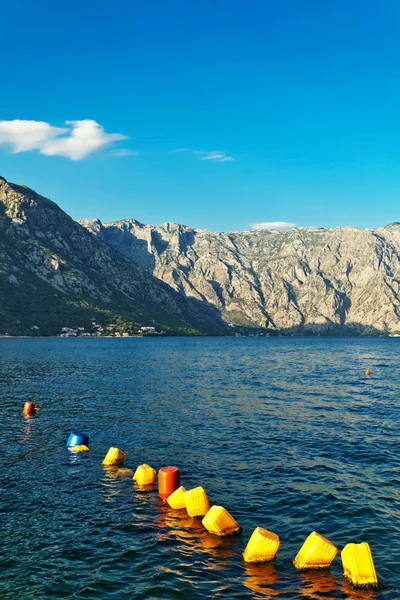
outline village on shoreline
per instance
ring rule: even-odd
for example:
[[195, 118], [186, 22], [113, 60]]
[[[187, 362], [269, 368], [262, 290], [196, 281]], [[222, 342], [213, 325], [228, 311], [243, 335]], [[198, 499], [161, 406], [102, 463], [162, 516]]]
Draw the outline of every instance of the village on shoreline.
[[164, 335], [164, 331], [157, 331], [155, 326], [142, 326], [134, 330], [127, 331], [120, 325], [113, 323], [104, 326], [93, 321], [89, 332], [83, 327], [78, 327], [74, 328], [70, 327], [62, 327], [61, 332], [57, 337], [69, 338], [74, 337], [140, 337], [152, 335]]
[[82, 338], [104, 337], [109, 338], [113, 337], [124, 338], [154, 336], [161, 336], [165, 335], [165, 331], [159, 331], [153, 326], [141, 326], [136, 329], [127, 331], [123, 326], [114, 323], [103, 326], [93, 321], [90, 328], [65, 326], [61, 328], [60, 333], [55, 335], [43, 335], [40, 331], [39, 326], [35, 325], [31, 326], [32, 335], [18, 335], [0, 334], [0, 339], [9, 338]]

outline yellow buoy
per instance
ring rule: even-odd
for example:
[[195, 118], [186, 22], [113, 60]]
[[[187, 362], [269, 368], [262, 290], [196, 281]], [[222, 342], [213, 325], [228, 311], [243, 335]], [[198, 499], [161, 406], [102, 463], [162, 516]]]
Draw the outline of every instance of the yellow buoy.
[[371, 374], [371, 373], [370, 369], [367, 369], [365, 373], [366, 376], [370, 376]]
[[107, 466], [118, 465], [122, 463], [126, 457], [126, 454], [122, 451], [117, 448], [113, 447], [111, 447], [107, 453], [106, 457], [104, 459], [102, 464]]
[[299, 551], [293, 562], [295, 567], [300, 570], [305, 569], [329, 568], [337, 553], [337, 548], [328, 540], [316, 532], [314, 530], [308, 537]]
[[147, 464], [143, 464], [138, 466], [134, 474], [133, 479], [137, 484], [142, 486], [154, 484], [156, 476], [156, 471], [152, 467]]
[[374, 587], [378, 585], [378, 580], [376, 574], [371, 552], [368, 543], [362, 543], [358, 544], [352, 543], [348, 543], [344, 548], [341, 553], [344, 575], [355, 587], [360, 587], [369, 586]]
[[189, 490], [184, 493], [186, 509], [190, 517], [203, 517], [208, 511], [210, 507], [207, 495], [204, 489], [200, 486]]
[[212, 506], [206, 514], [202, 521], [202, 523], [207, 530], [211, 533], [220, 536], [224, 536], [237, 533], [241, 531], [241, 527], [225, 508], [221, 506]]
[[89, 451], [89, 448], [85, 445], [77, 445], [73, 447], [70, 449], [74, 452]]
[[186, 489], [182, 486], [181, 486], [176, 490], [167, 498], [167, 502], [171, 508], [176, 509], [182, 509], [186, 508], [185, 496], [184, 495], [186, 491]]
[[276, 534], [261, 527], [257, 527], [252, 534], [243, 554], [244, 561], [249, 563], [266, 562], [274, 559], [278, 551], [280, 544], [279, 538]]

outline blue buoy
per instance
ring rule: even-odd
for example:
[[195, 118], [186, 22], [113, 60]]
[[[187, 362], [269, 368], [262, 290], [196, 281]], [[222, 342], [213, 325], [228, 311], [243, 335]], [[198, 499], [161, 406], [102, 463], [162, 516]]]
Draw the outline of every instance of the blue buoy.
[[89, 436], [85, 434], [77, 432], [71, 432], [66, 445], [68, 448], [76, 446], [81, 445], [89, 446]]

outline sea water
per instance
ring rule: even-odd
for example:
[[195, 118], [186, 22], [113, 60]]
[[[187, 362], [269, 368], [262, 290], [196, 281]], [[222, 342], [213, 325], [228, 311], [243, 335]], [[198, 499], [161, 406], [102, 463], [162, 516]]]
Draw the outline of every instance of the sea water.
[[[400, 464], [399, 395], [400, 339], [238, 338], [89, 339], [0, 339], [1, 445], [0, 488], [0, 599], [61, 598], [158, 599], [187, 598], [362, 598], [400, 598]], [[222, 539], [208, 534], [198, 521], [159, 502], [156, 491], [141, 492], [126, 473], [100, 465], [110, 446], [117, 446], [127, 454], [124, 467], [133, 469], [145, 462], [157, 469], [170, 464], [180, 467], [182, 484], [188, 489], [202, 484], [212, 504], [225, 506], [243, 528], [242, 534]], [[343, 580], [340, 551], [346, 543], [369, 542], [382, 588], [376, 591], [355, 591]], [[329, 571], [297, 572], [291, 562], [304, 540], [313, 529], [329, 539], [340, 549]], [[275, 562], [263, 565], [245, 565], [242, 551], [256, 525], [277, 533], [282, 543]], [[66, 440], [73, 429], [90, 435], [90, 452], [75, 454], [65, 449]], [[35, 418], [24, 418], [21, 411], [26, 400], [33, 400], [41, 410]]]

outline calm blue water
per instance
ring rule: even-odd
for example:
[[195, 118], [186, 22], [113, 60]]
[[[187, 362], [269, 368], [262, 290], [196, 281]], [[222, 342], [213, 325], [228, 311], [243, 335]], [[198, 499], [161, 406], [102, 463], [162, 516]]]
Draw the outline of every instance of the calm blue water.
[[[372, 598], [398, 599], [400, 595], [400, 530], [399, 339], [170, 338], [166, 339], [32, 339], [0, 340], [1, 444], [0, 513], [0, 599], [75, 598], [139, 599], [200, 598]], [[100, 464], [112, 444], [127, 452], [126, 468], [147, 462], [157, 469], [168, 464], [178, 465], [185, 488], [204, 485], [211, 503], [224, 505], [244, 528], [240, 536], [221, 539], [207, 534], [199, 522], [158, 502], [156, 492], [140, 492], [129, 477]], [[297, 573], [291, 562], [305, 538], [314, 529], [341, 548], [348, 542], [369, 541], [382, 587], [378, 592], [355, 591], [343, 581], [340, 553], [328, 572]], [[278, 534], [282, 543], [275, 564], [245, 566], [240, 556], [255, 526], [262, 526]], [[73, 455], [64, 446], [72, 429], [84, 430], [90, 437], [90, 453]], [[23, 403], [32, 398], [42, 410], [33, 420], [22, 418]], [[370, 379], [363, 374], [370, 367]]]

